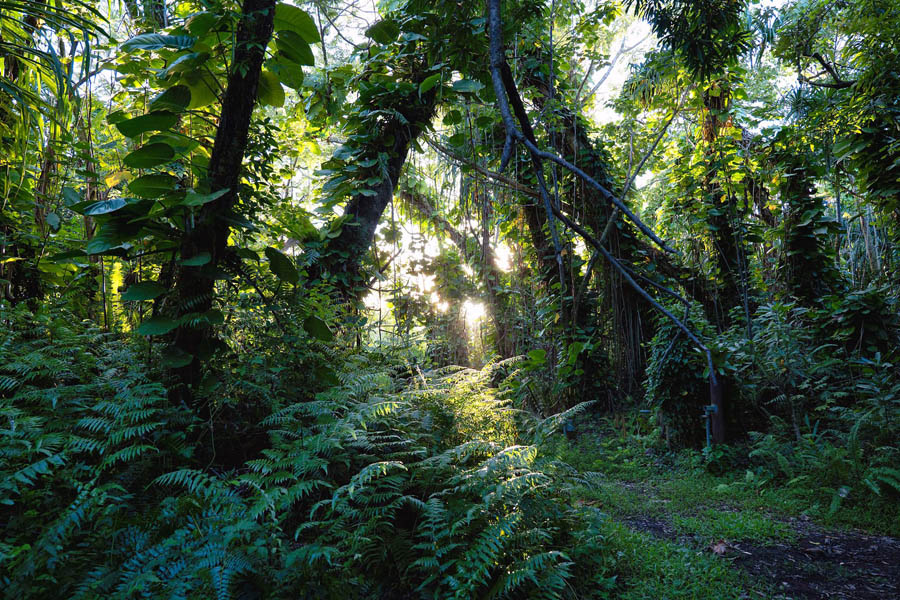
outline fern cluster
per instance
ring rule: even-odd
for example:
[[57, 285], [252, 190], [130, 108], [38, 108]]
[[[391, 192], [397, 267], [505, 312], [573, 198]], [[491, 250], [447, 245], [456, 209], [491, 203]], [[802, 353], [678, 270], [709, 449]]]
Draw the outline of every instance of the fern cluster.
[[312, 397], [299, 394], [290, 377], [275, 378], [266, 370], [240, 384], [226, 377], [219, 389], [263, 394], [270, 413], [259, 425], [269, 437], [265, 449], [238, 469], [223, 469], [207, 462], [201, 447], [206, 424], [197, 423], [184, 408], [168, 402], [166, 391], [128, 343], [57, 318], [8, 312], [2, 315], [10, 325], [0, 339], [0, 410], [3, 420], [0, 516], [7, 525], [0, 541], [0, 583], [13, 598], [135, 598], [573, 598], [604, 597], [611, 584], [611, 567], [599, 529], [603, 517], [592, 507], [571, 505], [567, 470], [544, 460], [530, 441], [561, 421], [536, 422], [507, 404], [486, 371], [454, 370], [420, 373], [405, 381], [365, 354], [349, 354], [334, 365], [340, 383]]

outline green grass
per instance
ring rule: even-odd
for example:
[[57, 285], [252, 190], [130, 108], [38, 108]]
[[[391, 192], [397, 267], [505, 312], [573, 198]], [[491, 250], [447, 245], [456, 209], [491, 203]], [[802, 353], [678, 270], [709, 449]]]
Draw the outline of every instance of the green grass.
[[622, 523], [611, 520], [605, 527], [607, 548], [617, 556], [616, 570], [620, 574], [619, 587], [615, 597], [625, 600], [723, 600], [743, 598], [748, 590], [760, 591], [761, 597], [772, 598], [771, 588], [754, 580], [743, 571], [731, 568], [728, 562], [710, 553], [685, 547], [675, 543], [655, 538], [651, 535], [634, 531]]
[[[594, 422], [579, 425], [579, 431], [590, 431], [571, 441], [557, 435], [544, 442], [541, 451], [545, 457], [568, 464], [581, 475], [581, 483], [572, 490], [576, 501], [595, 506], [609, 517], [604, 525], [607, 546], [617, 561], [613, 570], [620, 575], [615, 598], [664, 600], [675, 599], [723, 599], [752, 597], [779, 598], [771, 586], [730, 565], [730, 560], [710, 553], [709, 546], [719, 540], [768, 544], [796, 539], [797, 535], [789, 520], [804, 514], [820, 524], [839, 527], [859, 527], [886, 534], [897, 534], [899, 517], [897, 506], [845, 506], [829, 516], [827, 492], [801, 486], [787, 487], [767, 481], [745, 467], [728, 469], [716, 464], [716, 473], [711, 473], [702, 453], [693, 451], [667, 452], [655, 437], [637, 427], [629, 431], [620, 422], [616, 428]], [[739, 456], [744, 450], [725, 451]]]

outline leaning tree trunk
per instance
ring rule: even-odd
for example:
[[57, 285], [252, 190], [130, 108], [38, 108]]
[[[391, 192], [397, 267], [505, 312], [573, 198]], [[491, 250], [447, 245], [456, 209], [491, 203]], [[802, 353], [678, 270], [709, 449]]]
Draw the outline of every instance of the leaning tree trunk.
[[[238, 197], [242, 164], [247, 144], [252, 113], [256, 103], [259, 80], [266, 47], [273, 33], [275, 0], [244, 0], [241, 18], [237, 28], [233, 64], [243, 68], [234, 68], [229, 76], [221, 113], [208, 166], [207, 175], [211, 192], [227, 190], [220, 198], [204, 205], [195, 219], [193, 228], [183, 237], [180, 254], [184, 260], [205, 253], [210, 255], [210, 262], [203, 267], [195, 266], [179, 266], [175, 274], [175, 312], [180, 318], [189, 313], [202, 313], [211, 309], [214, 295], [214, 273], [225, 257], [230, 228], [228, 221]], [[209, 350], [212, 339], [212, 328], [203, 325], [195, 327], [184, 325], [175, 332], [174, 343], [177, 348], [193, 357], [192, 363], [177, 370], [177, 377], [186, 389], [197, 382], [200, 369], [199, 356]]]
[[[330, 241], [322, 257], [311, 269], [311, 279], [323, 279], [327, 276], [345, 300], [357, 300], [365, 289], [361, 275], [362, 263], [374, 240], [376, 229], [385, 210], [392, 199], [412, 144], [433, 117], [437, 102], [436, 89], [420, 95], [415, 91], [397, 98], [393, 107], [381, 107], [391, 114], [378, 123], [378, 131], [373, 140], [367, 143], [357, 160], [361, 162], [369, 158], [380, 162], [366, 171], [366, 177], [381, 175], [381, 181], [373, 185], [366, 185], [365, 193], [358, 193], [352, 196], [345, 207], [344, 214], [346, 220], [342, 225], [338, 236]], [[421, 81], [413, 77], [414, 89], [418, 90]], [[380, 155], [387, 155], [386, 163], [382, 165], [379, 160]]]

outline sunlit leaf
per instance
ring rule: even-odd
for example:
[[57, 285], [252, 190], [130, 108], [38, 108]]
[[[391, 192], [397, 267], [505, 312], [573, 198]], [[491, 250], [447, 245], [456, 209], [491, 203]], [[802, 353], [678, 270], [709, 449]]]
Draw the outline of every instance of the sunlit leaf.
[[193, 46], [196, 40], [194, 37], [183, 35], [177, 36], [152, 33], [146, 33], [134, 37], [123, 43], [121, 47], [123, 51], [130, 52], [137, 50], [158, 50], [164, 48], [169, 48], [179, 50], [189, 48]]
[[260, 74], [258, 92], [258, 96], [260, 104], [270, 106], [279, 107], [283, 106], [285, 99], [285, 94], [277, 75], [269, 71], [264, 70]]
[[275, 13], [274, 26], [275, 31], [292, 31], [296, 33], [309, 44], [320, 42], [320, 35], [315, 23], [308, 13], [294, 6], [282, 3], [276, 5]]

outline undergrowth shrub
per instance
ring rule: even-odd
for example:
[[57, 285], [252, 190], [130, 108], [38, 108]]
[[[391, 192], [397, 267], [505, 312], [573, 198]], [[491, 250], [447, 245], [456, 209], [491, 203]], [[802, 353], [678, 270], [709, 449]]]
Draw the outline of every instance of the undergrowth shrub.
[[[0, 336], [0, 412], [3, 420], [0, 517], [6, 525], [0, 539], [0, 582], [9, 598], [474, 598], [604, 598], [612, 585], [613, 559], [604, 552], [600, 514], [592, 507], [575, 505], [569, 493], [572, 475], [565, 467], [541, 458], [532, 442], [558, 430], [566, 414], [542, 422], [512, 408], [491, 384], [488, 371], [451, 370], [420, 373], [411, 382], [395, 378], [379, 356], [306, 346], [293, 364], [283, 339], [269, 339], [287, 366], [280, 372], [270, 362], [220, 374], [219, 390], [270, 407], [259, 425], [269, 439], [256, 456], [234, 469], [225, 469], [198, 446], [209, 442], [209, 424], [198, 423], [184, 407], [168, 402], [166, 391], [128, 342], [73, 324], [73, 320], [17, 311], [0, 314], [9, 325]], [[296, 372], [317, 351], [329, 357], [336, 384], [314, 395], [294, 387], [297, 380], [282, 371]]]

